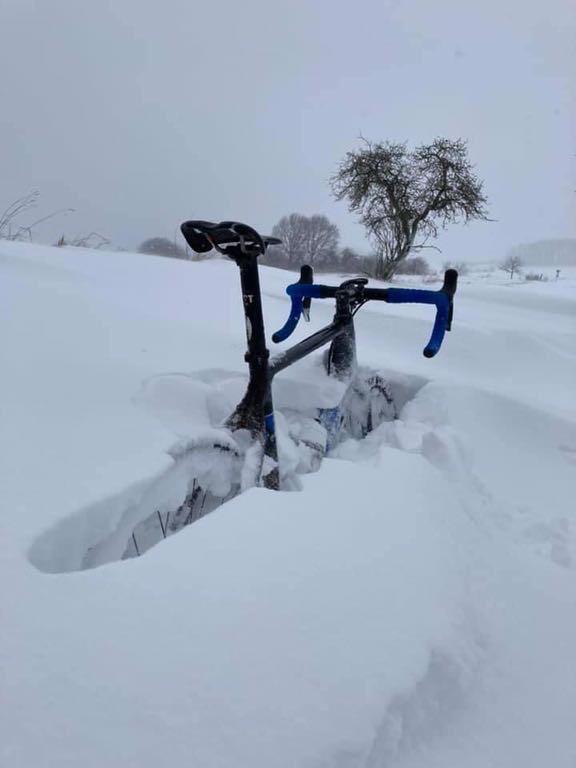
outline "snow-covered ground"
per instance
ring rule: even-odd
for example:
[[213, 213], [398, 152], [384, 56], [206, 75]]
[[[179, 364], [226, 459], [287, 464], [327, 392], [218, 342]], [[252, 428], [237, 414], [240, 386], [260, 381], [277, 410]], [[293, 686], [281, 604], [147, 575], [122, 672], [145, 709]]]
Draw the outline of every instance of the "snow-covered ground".
[[[96, 544], [154, 480], [180, 487], [169, 452], [173, 445], [212, 428], [243, 386], [244, 330], [236, 266], [223, 260], [189, 263], [139, 255], [52, 248], [0, 242], [1, 377], [0, 381], [1, 445], [2, 707], [0, 748], [5, 768], [155, 768], [160, 765], [207, 768], [575, 768], [576, 757], [576, 269], [563, 268], [560, 281], [526, 283], [485, 268], [462, 279], [456, 299], [454, 329], [436, 359], [422, 358], [432, 319], [429, 306], [367, 305], [357, 317], [358, 355], [362, 364], [384, 371], [394, 387], [410, 395], [397, 421], [385, 423], [362, 442], [348, 441], [315, 473], [303, 476], [301, 493], [251, 489], [139, 557], [80, 571], [87, 548]], [[261, 269], [268, 333], [282, 326], [289, 308], [284, 292], [290, 273]], [[313, 363], [305, 362], [281, 374], [276, 383], [277, 404], [306, 398]], [[331, 319], [330, 303], [314, 302], [311, 325], [298, 330], [297, 339]]]

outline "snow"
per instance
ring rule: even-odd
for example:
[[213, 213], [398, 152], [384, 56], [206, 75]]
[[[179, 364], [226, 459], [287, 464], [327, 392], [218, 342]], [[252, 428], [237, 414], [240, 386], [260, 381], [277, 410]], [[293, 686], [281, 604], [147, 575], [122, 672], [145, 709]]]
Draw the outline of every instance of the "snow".
[[[301, 476], [300, 492], [247, 491], [137, 558], [123, 560], [120, 546], [143, 514], [141, 502], [169, 505], [182, 494], [192, 465], [174, 459], [184, 447], [226, 438], [218, 426], [238, 400], [244, 385], [244, 332], [236, 266], [223, 260], [189, 263], [138, 255], [0, 242], [2, 349], [0, 458], [3, 592], [1, 762], [7, 768], [191, 765], [200, 768], [486, 768], [574, 768], [576, 757], [576, 525], [573, 500], [576, 470], [576, 269], [563, 268], [561, 279], [540, 283], [513, 281], [486, 267], [462, 279], [456, 299], [454, 328], [436, 359], [422, 358], [432, 320], [431, 307], [368, 304], [356, 317], [359, 363], [387, 375], [400, 418], [384, 423], [362, 441], [347, 440], [313, 473]], [[316, 357], [279, 374], [274, 386], [281, 436], [296, 412], [333, 405], [341, 391], [328, 389]], [[289, 307], [283, 290], [292, 275], [265, 267], [261, 272], [268, 335], [283, 325]], [[297, 330], [296, 340], [331, 319], [329, 301], [312, 305], [312, 323]], [[108, 563], [87, 570], [86, 552], [98, 544]], [[299, 461], [284, 445], [286, 462]]]

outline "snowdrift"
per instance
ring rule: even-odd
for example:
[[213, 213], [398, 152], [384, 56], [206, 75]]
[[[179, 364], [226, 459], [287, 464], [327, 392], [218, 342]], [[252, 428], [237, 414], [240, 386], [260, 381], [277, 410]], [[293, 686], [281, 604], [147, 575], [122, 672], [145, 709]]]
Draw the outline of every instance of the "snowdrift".
[[[454, 330], [433, 361], [420, 357], [431, 319], [426, 307], [374, 306], [357, 318], [358, 352], [361, 363], [383, 371], [401, 396], [398, 420], [383, 424], [363, 441], [349, 440], [294, 492], [248, 491], [137, 558], [79, 571], [80, 559], [155, 477], [177, 485], [170, 453], [175, 443], [205, 434], [242, 389], [244, 332], [235, 266], [224, 261], [189, 263], [138, 255], [49, 248], [0, 242], [0, 302], [3, 328], [1, 393], [2, 569], [3, 765], [12, 768], [190, 765], [202, 768], [312, 768], [573, 766], [576, 749], [575, 515], [572, 498], [576, 475], [576, 278], [535, 285], [506, 285], [498, 278], [464, 280], [457, 296]], [[307, 403], [314, 389], [312, 362], [279, 375], [275, 394], [279, 408]], [[284, 289], [290, 274], [262, 268], [267, 333], [282, 325], [287, 310]], [[330, 307], [317, 301], [312, 308], [314, 328], [330, 319]]]

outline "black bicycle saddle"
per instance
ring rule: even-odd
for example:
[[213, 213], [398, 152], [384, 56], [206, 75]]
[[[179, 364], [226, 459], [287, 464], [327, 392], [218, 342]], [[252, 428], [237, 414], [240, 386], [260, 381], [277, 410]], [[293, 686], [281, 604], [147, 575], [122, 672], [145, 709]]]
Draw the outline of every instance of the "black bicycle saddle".
[[217, 223], [200, 220], [185, 221], [181, 226], [182, 233], [189, 246], [197, 253], [204, 253], [209, 251], [213, 248], [224, 253], [229, 246], [239, 246], [244, 251], [250, 250], [264, 253], [268, 245], [280, 244], [282, 240], [268, 236], [261, 236], [256, 230], [249, 226], [238, 222], [226, 221]]

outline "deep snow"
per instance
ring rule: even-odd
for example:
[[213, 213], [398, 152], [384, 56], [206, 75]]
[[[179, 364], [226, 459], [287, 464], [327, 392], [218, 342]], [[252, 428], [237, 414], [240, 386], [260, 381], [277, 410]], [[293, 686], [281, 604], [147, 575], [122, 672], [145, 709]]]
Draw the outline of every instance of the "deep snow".
[[[460, 281], [453, 332], [434, 361], [421, 357], [431, 324], [430, 307], [369, 305], [357, 317], [359, 362], [384, 372], [406, 401], [397, 421], [384, 424], [362, 442], [348, 441], [316, 473], [302, 476], [303, 491], [283, 494], [251, 489], [140, 557], [78, 572], [82, 552], [116, 523], [153, 477], [171, 478], [173, 444], [204, 435], [234, 402], [244, 377], [244, 334], [236, 268], [226, 261], [187, 263], [138, 255], [49, 248], [0, 242], [1, 378], [2, 670], [2, 765], [11, 768], [191, 765], [203, 768], [246, 766], [253, 768], [487, 768], [573, 768], [576, 763], [576, 558], [574, 498], [576, 463], [576, 273], [564, 268], [560, 282], [512, 284], [500, 273], [474, 274]], [[307, 407], [317, 394], [313, 360], [282, 373], [274, 386], [278, 408]], [[291, 274], [266, 268], [261, 272], [268, 334], [282, 326], [289, 307], [283, 292]], [[298, 330], [298, 338], [331, 318], [328, 302], [313, 303], [312, 325]]]

